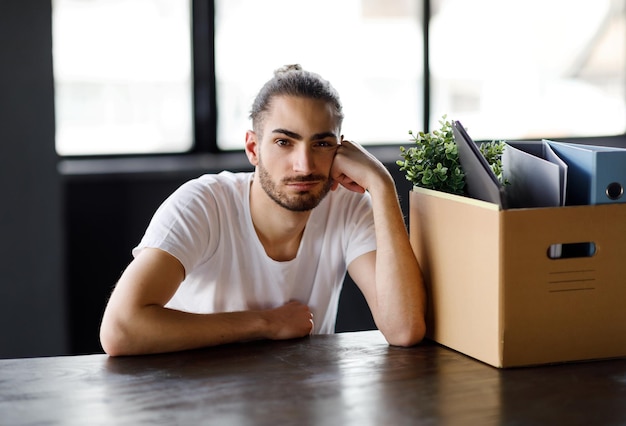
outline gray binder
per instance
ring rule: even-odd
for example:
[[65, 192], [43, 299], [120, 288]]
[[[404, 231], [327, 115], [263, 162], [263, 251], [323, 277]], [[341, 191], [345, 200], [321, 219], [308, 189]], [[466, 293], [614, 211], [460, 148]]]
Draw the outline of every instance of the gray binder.
[[554, 153], [546, 140], [541, 141], [507, 142], [502, 158], [503, 173], [508, 182], [506, 186], [507, 204], [509, 208], [555, 207], [565, 205], [565, 198], [567, 182], [567, 164]]
[[458, 151], [461, 166], [465, 174], [466, 188], [467, 196], [496, 204], [502, 209], [507, 209], [503, 185], [499, 181], [491, 169], [487, 161], [480, 152], [475, 142], [470, 138], [462, 124], [458, 121], [453, 121], [453, 132]]

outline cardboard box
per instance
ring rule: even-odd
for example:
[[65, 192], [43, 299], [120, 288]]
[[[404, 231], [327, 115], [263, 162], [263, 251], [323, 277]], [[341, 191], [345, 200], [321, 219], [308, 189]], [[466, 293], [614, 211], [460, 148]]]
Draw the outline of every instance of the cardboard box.
[[[512, 367], [626, 356], [626, 204], [500, 210], [496, 204], [415, 187], [410, 196], [410, 237], [412, 246], [423, 270], [429, 298], [428, 337], [444, 345], [496, 367]], [[575, 243], [594, 243], [596, 252], [584, 252], [582, 257], [549, 258], [555, 247], [566, 247]]]

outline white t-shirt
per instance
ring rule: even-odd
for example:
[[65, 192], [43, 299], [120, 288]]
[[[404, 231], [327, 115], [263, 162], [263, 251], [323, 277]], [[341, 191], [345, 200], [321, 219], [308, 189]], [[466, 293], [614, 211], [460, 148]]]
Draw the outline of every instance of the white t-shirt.
[[222, 172], [216, 175], [205, 175], [184, 184], [159, 207], [151, 221], [141, 242], [133, 251], [134, 256], [144, 247], [159, 248], [176, 257], [184, 266], [186, 277], [167, 306], [182, 311], [198, 313], [226, 312], [277, 307], [291, 300], [297, 300], [309, 306], [315, 317], [315, 334], [334, 333], [339, 296], [348, 265], [359, 256], [376, 249], [374, 226], [370, 196], [349, 191], [342, 187], [330, 192], [312, 212], [306, 225], [296, 257], [289, 261], [279, 262], [268, 257], [254, 229], [250, 212], [249, 196], [253, 173]]

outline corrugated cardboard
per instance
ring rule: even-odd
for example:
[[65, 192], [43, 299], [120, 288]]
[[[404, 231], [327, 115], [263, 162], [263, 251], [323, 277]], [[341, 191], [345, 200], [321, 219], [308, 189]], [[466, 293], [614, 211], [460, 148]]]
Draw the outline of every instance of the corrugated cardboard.
[[[444, 345], [496, 367], [510, 367], [626, 356], [626, 208], [625, 204], [501, 210], [495, 204], [416, 187], [410, 194], [410, 232], [411, 244], [423, 270], [429, 295], [428, 337]], [[591, 242], [595, 244], [595, 253], [588, 257], [552, 259], [548, 256], [551, 245], [576, 243]]]

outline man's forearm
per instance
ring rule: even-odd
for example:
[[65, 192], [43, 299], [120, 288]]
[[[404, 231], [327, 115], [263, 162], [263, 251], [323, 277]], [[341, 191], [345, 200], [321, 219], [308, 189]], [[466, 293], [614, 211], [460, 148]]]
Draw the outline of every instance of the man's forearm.
[[248, 311], [206, 314], [197, 314], [178, 311], [155, 305], [147, 306], [133, 312], [129, 310], [129, 317], [118, 316], [113, 312], [106, 313], [101, 328], [101, 340], [103, 347], [108, 354], [114, 356], [171, 352], [259, 339], [286, 339], [305, 336], [311, 331], [310, 311], [307, 306], [296, 302], [291, 302], [276, 309], [257, 311]]
[[425, 294], [421, 271], [411, 247], [398, 199], [393, 180], [391, 177], [379, 181], [378, 186], [369, 188], [372, 199], [377, 242], [376, 263], [376, 300], [378, 315], [378, 325], [390, 343], [406, 346], [420, 342], [425, 332], [424, 318], [425, 308]]
[[156, 305], [142, 308], [126, 319], [121, 317], [109, 318], [105, 316], [101, 329], [101, 340], [104, 350], [111, 356], [145, 354], [178, 351], [218, 345], [232, 342], [262, 338], [265, 325], [261, 316], [256, 312], [242, 312], [218, 314], [193, 314], [169, 309]]

